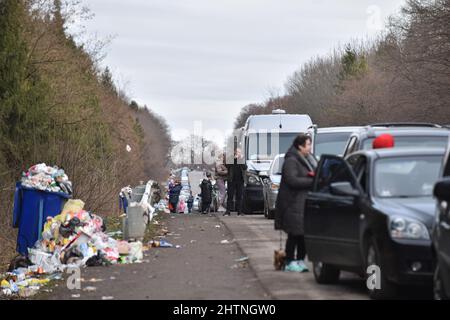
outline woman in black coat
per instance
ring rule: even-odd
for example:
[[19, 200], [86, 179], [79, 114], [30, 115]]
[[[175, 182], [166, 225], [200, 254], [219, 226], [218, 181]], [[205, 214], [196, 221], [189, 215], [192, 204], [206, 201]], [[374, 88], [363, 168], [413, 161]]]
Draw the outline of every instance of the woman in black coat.
[[[314, 172], [317, 166], [317, 162], [311, 153], [311, 136], [304, 134], [300, 134], [294, 141], [292, 146], [286, 154], [282, 172], [282, 177], [276, 205], [275, 220], [275, 229], [284, 231], [289, 235], [286, 244], [286, 271], [300, 272], [309, 271], [303, 261], [306, 255], [304, 236], [304, 213], [305, 203], [308, 191], [312, 188]], [[295, 259], [295, 252], [297, 248], [297, 259]]]

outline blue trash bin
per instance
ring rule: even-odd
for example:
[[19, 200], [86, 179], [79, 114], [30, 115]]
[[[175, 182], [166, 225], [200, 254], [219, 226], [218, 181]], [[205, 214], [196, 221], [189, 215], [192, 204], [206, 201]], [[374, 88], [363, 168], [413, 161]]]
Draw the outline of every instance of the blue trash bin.
[[14, 200], [13, 221], [13, 227], [18, 229], [17, 252], [23, 255], [28, 255], [28, 248], [32, 248], [41, 236], [44, 225], [48, 216], [53, 217], [60, 214], [66, 202], [71, 196], [64, 193], [58, 193], [38, 190], [22, 186], [19, 181], [16, 185]]

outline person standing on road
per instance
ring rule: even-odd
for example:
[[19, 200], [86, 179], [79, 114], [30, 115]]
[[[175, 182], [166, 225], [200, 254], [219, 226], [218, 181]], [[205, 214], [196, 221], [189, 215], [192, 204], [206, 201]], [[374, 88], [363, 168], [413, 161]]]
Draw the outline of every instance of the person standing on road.
[[202, 214], [205, 214], [209, 212], [211, 207], [213, 190], [212, 179], [212, 175], [209, 171], [206, 175], [206, 179], [203, 180], [200, 186], [201, 188], [201, 192], [202, 206], [201, 210]]
[[226, 188], [225, 184], [227, 179], [228, 174], [228, 170], [226, 166], [226, 159], [224, 153], [223, 155], [219, 156], [218, 160], [215, 165], [215, 174], [216, 184], [218, 188], [219, 194], [219, 207], [223, 210], [224, 205], [225, 205], [224, 201], [225, 201]]
[[189, 197], [187, 201], [188, 211], [188, 213], [192, 213], [193, 204], [194, 202], [194, 198], [191, 190], [190, 193]]
[[[285, 231], [288, 235], [286, 246], [286, 271], [295, 272], [305, 272], [309, 271], [304, 261], [306, 255], [304, 235], [304, 211], [306, 199], [308, 191], [312, 188], [314, 173], [317, 167], [317, 162], [311, 152], [311, 144], [312, 140], [310, 136], [305, 134], [300, 134], [294, 141], [292, 145], [286, 154], [284, 164], [282, 170], [282, 177], [278, 196], [276, 204], [275, 221], [275, 229]], [[297, 251], [297, 256], [295, 260], [295, 251]]]
[[243, 163], [243, 158], [241, 150], [238, 147], [235, 152], [234, 158], [234, 162], [231, 164], [227, 164], [228, 177], [227, 180], [228, 187], [227, 194], [227, 209], [223, 216], [230, 216], [231, 212], [233, 209], [233, 202], [234, 196], [236, 199], [236, 210], [239, 216], [244, 215], [242, 211], [242, 203], [244, 184], [244, 180], [245, 172], [247, 169], [247, 165]]
[[176, 213], [178, 206], [179, 199], [182, 188], [181, 182], [178, 178], [175, 182], [175, 184], [170, 188], [169, 193], [169, 201], [170, 209], [171, 213]]

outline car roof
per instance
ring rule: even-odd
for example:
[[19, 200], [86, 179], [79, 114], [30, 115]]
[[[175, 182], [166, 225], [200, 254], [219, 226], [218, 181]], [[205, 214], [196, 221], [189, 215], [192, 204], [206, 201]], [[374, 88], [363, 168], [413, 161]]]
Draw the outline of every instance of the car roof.
[[391, 157], [414, 156], [428, 156], [437, 155], [444, 156], [446, 149], [444, 148], [401, 148], [397, 148], [389, 148], [365, 150], [358, 151], [349, 155], [348, 157], [360, 154], [360, 155], [364, 155], [371, 158], [386, 158]]
[[344, 126], [340, 127], [328, 127], [318, 128], [318, 133], [340, 133], [349, 132], [351, 133], [357, 131], [364, 127], [358, 126]]
[[387, 133], [391, 134], [395, 136], [419, 136], [423, 135], [436, 136], [441, 136], [450, 135], [450, 130], [446, 128], [424, 127], [413, 127], [415, 126], [407, 127], [380, 127], [368, 126], [366, 127], [362, 127], [353, 134], [362, 135], [366, 135], [370, 137], [375, 137], [379, 135]]

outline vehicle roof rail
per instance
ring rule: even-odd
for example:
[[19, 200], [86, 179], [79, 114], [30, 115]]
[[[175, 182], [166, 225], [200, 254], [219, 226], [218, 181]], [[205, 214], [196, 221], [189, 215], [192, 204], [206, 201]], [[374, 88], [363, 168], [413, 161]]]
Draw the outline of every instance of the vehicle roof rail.
[[421, 122], [388, 122], [384, 123], [378, 123], [367, 125], [370, 127], [421, 127], [438, 128], [442, 128], [442, 126], [438, 124]]

